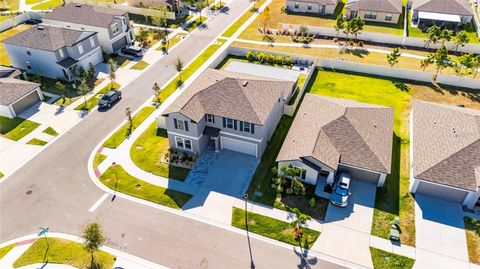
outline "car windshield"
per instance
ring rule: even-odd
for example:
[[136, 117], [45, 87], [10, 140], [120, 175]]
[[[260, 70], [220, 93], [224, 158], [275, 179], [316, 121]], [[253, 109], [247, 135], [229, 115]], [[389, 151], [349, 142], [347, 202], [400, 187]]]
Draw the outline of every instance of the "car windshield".
[[347, 196], [348, 193], [348, 189], [343, 188], [341, 187], [337, 187], [335, 191], [338, 195], [345, 196]]
[[106, 94], [102, 96], [101, 100], [107, 101], [110, 100], [110, 96], [107, 94]]

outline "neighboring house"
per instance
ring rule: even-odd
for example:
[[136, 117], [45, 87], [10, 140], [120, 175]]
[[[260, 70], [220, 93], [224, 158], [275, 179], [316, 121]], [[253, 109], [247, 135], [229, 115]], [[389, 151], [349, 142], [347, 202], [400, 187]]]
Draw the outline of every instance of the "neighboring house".
[[0, 78], [19, 78], [21, 74], [22, 76], [22, 71], [18, 69], [10, 67], [4, 66], [0, 66]]
[[52, 25], [85, 31], [92, 31], [97, 33], [102, 49], [107, 53], [113, 53], [134, 42], [134, 34], [129, 22], [128, 12], [126, 11], [110, 8], [99, 7], [86, 4], [70, 3], [59, 7], [44, 16], [42, 20], [44, 24]]
[[210, 146], [216, 150], [228, 149], [261, 158], [267, 144], [284, 112], [284, 106], [289, 100], [296, 87], [298, 78], [294, 81], [288, 81], [268, 78], [239, 73], [212, 69], [206, 69], [162, 114], [165, 118], [165, 123], [171, 148], [191, 153], [201, 154]]
[[43, 25], [38, 25], [2, 41], [13, 66], [29, 73], [43, 76], [51, 78], [65, 78], [70, 81], [75, 75], [75, 71], [81, 66], [86, 70], [90, 64], [96, 65], [104, 61], [97, 36], [96, 32], [74, 30], [66, 28]]
[[334, 13], [339, 0], [286, 0], [286, 10], [293, 12], [310, 13], [318, 15], [328, 15]]
[[387, 23], [398, 24], [403, 12], [402, 0], [353, 0], [348, 3], [346, 7], [345, 15], [349, 18], [359, 17], [367, 21]]
[[472, 21], [474, 14], [471, 6], [468, 0], [414, 0], [412, 7], [412, 23], [422, 29], [426, 29], [432, 25], [436, 25], [456, 30], [462, 25], [470, 23]]
[[34, 104], [43, 100], [43, 95], [40, 89], [40, 85], [36, 83], [26, 81], [13, 78], [0, 78], [0, 116], [11, 118], [15, 117], [22, 112], [30, 107]]
[[411, 136], [410, 168], [411, 166], [410, 191], [417, 194], [424, 194], [460, 203], [472, 209], [475, 205], [480, 206], [480, 194], [480, 110], [451, 106], [420, 101], [415, 101], [410, 117]]
[[284, 166], [292, 166], [300, 169], [300, 179], [309, 184], [317, 185], [317, 191], [322, 186], [333, 183], [336, 175], [340, 172], [347, 172], [351, 174], [353, 180], [362, 180], [370, 182], [380, 187], [384, 185], [386, 177], [391, 171], [391, 165], [393, 137], [393, 109], [385, 107], [362, 103], [350, 100], [333, 98], [307, 93], [304, 98], [276, 160], [277, 160], [279, 169]]
[[186, 12], [186, 7], [184, 3], [182, 1], [178, 0], [127, 0], [128, 5], [134, 7], [138, 7], [143, 8], [141, 7], [157, 9], [164, 7], [166, 7], [170, 12], [174, 12], [177, 14], [184, 13], [185, 10]]

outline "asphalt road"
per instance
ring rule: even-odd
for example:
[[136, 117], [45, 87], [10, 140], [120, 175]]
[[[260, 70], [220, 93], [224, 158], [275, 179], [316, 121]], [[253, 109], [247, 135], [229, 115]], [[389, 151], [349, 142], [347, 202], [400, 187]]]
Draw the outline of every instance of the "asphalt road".
[[[83, 225], [91, 221], [99, 221], [105, 229], [108, 239], [108, 245], [157, 263], [173, 268], [251, 268], [246, 236], [174, 214], [121, 199], [113, 201], [107, 200], [94, 212], [88, 212], [89, 208], [103, 195], [102, 191], [91, 182], [87, 169], [89, 155], [97, 144], [125, 119], [124, 108], [129, 107], [135, 110], [152, 95], [151, 87], [155, 81], [162, 85], [175, 75], [174, 61], [179, 57], [188, 63], [248, 7], [249, 0], [236, 0], [231, 4], [229, 13], [218, 15], [214, 20], [209, 22], [207, 28], [196, 32], [139, 77], [123, 89], [123, 99], [112, 110], [102, 113], [95, 111], [15, 173], [0, 184], [0, 243], [25, 235], [38, 232], [38, 226], [50, 227], [52, 231], [79, 235]], [[287, 249], [258, 240], [252, 239], [251, 244], [256, 268], [296, 268], [301, 261], [292, 249]], [[314, 268], [339, 268], [324, 261], [319, 261]]]

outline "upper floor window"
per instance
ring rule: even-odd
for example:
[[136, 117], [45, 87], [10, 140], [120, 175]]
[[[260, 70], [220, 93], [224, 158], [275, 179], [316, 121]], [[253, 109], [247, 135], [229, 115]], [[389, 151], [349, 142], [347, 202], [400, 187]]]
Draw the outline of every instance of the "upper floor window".
[[89, 40], [91, 47], [94, 48], [95, 46], [95, 41], [94, 37], [90, 37]]
[[113, 34], [117, 34], [115, 33], [119, 32], [119, 29], [116, 23], [111, 25], [111, 30]]
[[375, 19], [377, 18], [377, 14], [374, 12], [370, 11], [366, 11], [364, 17], [366, 19]]
[[206, 118], [206, 122], [215, 123], [215, 119], [214, 115], [210, 114], [206, 114], [205, 116]]
[[391, 14], [386, 14], [385, 17], [385, 21], [392, 21], [393, 17], [393, 15]]
[[84, 50], [82, 44], [78, 44], [77, 49], [78, 47], [79, 54], [83, 54], [84, 52]]
[[299, 2], [295, 2], [295, 9], [298, 9], [299, 7]]
[[308, 10], [312, 10], [312, 4], [308, 4], [307, 8]]
[[174, 125], [175, 129], [183, 130], [185, 131], [189, 131], [188, 124], [188, 122], [184, 120], [180, 120], [174, 119]]
[[59, 48], [59, 52], [60, 58], [64, 58], [64, 54], [63, 49], [62, 47], [60, 50]]
[[248, 133], [254, 134], [254, 124], [246, 122], [241, 121], [240, 124], [240, 131], [242, 131]]
[[228, 128], [233, 129], [234, 127], [234, 120], [229, 118], [227, 118], [226, 121], [225, 127]]

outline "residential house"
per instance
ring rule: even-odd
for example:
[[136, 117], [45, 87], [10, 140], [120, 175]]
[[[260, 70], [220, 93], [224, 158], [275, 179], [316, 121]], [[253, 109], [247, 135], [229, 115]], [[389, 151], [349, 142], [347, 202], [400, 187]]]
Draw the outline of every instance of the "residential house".
[[62, 27], [79, 30], [96, 32], [102, 48], [106, 53], [113, 53], [134, 42], [134, 33], [130, 24], [127, 11], [110, 8], [100, 7], [86, 4], [70, 3], [57, 8], [51, 12], [46, 14], [42, 20], [44, 24], [52, 25]]
[[402, 0], [352, 0], [354, 1], [349, 1], [346, 7], [345, 15], [349, 18], [360, 17], [366, 21], [397, 24], [402, 17], [403, 9]]
[[0, 116], [11, 118], [15, 117], [22, 112], [30, 107], [34, 104], [43, 100], [43, 94], [41, 91], [39, 84], [18, 79], [9, 77], [0, 78]]
[[471, 6], [468, 0], [414, 0], [412, 7], [412, 23], [422, 29], [426, 29], [432, 25], [436, 25], [455, 30], [458, 30], [463, 24], [467, 24], [472, 21], [474, 14]]
[[83, 31], [59, 27], [43, 25], [37, 25], [27, 30], [19, 33], [2, 41], [13, 66], [28, 73], [53, 78], [65, 78], [70, 81], [75, 75], [75, 70], [78, 70], [80, 66], [87, 70], [90, 63], [96, 65], [103, 62], [103, 58], [101, 49], [97, 35], [97, 33], [89, 31]]
[[159, 9], [160, 8], [165, 7], [171, 12], [175, 12], [175, 14], [188, 14], [188, 10], [185, 4], [180, 0], [127, 0], [128, 5], [134, 7]]
[[347, 172], [351, 174], [353, 180], [361, 180], [373, 183], [379, 187], [383, 186], [387, 175], [391, 173], [391, 166], [393, 134], [393, 109], [386, 107], [362, 103], [350, 100], [333, 98], [307, 93], [298, 111], [287, 136], [277, 157], [278, 168], [285, 166], [292, 166], [300, 169], [300, 179], [308, 184], [317, 185], [317, 194], [320, 187], [334, 183], [336, 175], [341, 172]]
[[459, 203], [471, 208], [480, 205], [480, 110], [419, 101], [415, 101], [410, 115], [411, 137], [410, 165], [411, 169], [410, 192], [417, 194], [424, 194]]
[[193, 153], [202, 154], [209, 146], [216, 151], [226, 149], [252, 155], [259, 159], [262, 155], [267, 144], [284, 112], [284, 106], [289, 100], [296, 87], [298, 78], [294, 81], [281, 80], [221, 70], [207, 69], [163, 112], [170, 145], [172, 149]]
[[333, 14], [338, 4], [339, 0], [286, 0], [286, 9], [291, 12], [311, 13], [317, 15], [326, 15]]

